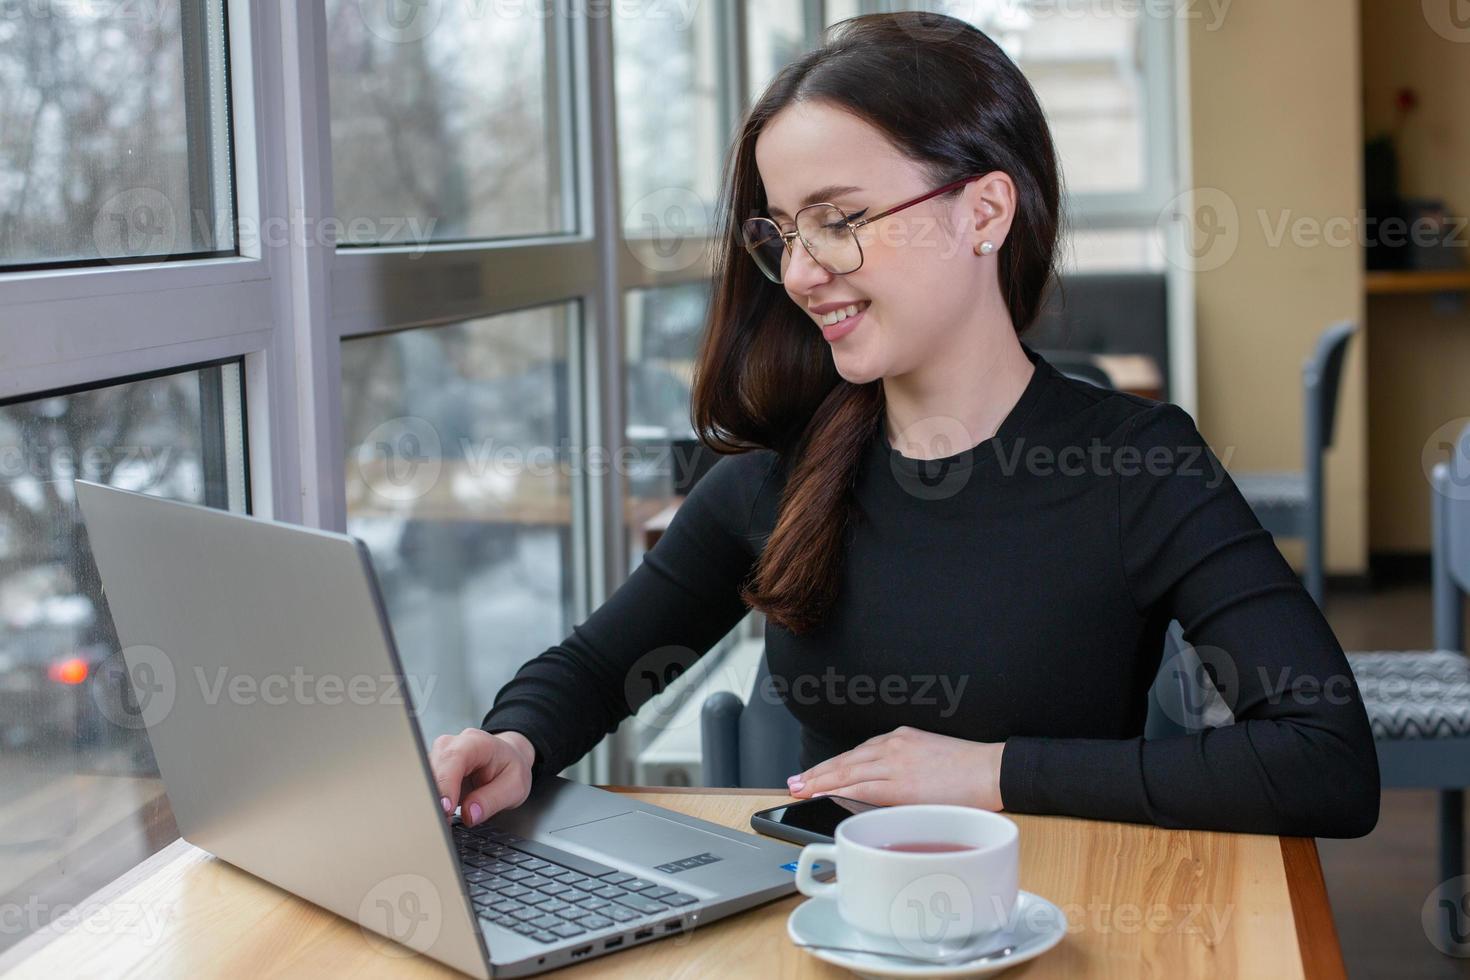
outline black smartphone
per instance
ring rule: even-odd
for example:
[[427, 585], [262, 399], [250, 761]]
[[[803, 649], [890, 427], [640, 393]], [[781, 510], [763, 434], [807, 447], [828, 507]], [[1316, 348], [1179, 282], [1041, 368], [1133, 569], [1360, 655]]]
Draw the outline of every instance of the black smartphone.
[[877, 809], [880, 805], [837, 796], [823, 796], [758, 811], [751, 818], [751, 827], [758, 832], [798, 844], [827, 843], [833, 840], [837, 824], [848, 817], [868, 810]]

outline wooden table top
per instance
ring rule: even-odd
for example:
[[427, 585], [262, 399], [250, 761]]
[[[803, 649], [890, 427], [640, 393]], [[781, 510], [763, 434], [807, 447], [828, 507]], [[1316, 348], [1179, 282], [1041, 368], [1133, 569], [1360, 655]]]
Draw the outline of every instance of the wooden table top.
[[[1020, 887], [1050, 899], [1068, 915], [1069, 933], [1055, 949], [1006, 973], [1015, 978], [1081, 977], [1342, 978], [1345, 974], [1313, 839], [1186, 831], [1066, 818], [1008, 814], [1021, 828]], [[387, 956], [352, 924], [178, 840], [81, 905], [85, 916], [46, 927], [0, 957], [0, 973], [49, 978], [80, 976], [189, 977], [257, 975], [451, 977], [454, 971], [422, 956]], [[623, 978], [732, 976], [834, 978], [849, 974], [791, 946], [786, 936], [785, 919], [804, 898], [798, 894], [700, 927], [691, 932], [560, 970], [567, 977]], [[790, 800], [782, 791], [609, 787], [647, 801], [747, 831], [752, 812]]]

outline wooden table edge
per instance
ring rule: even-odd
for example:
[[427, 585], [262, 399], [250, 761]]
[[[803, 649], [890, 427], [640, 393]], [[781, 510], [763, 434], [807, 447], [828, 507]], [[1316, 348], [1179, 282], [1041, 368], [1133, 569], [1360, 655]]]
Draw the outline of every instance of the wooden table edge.
[[[1327, 893], [1315, 839], [1302, 837], [1279, 837], [1280, 849], [1305, 980], [1346, 980], [1347, 975]], [[180, 837], [88, 897], [87, 905], [109, 901], [195, 848]], [[598, 787], [614, 793], [666, 795], [788, 796], [785, 789], [608, 785]], [[16, 968], [71, 928], [57, 928], [54, 924], [39, 930], [0, 954], [0, 974]]]
[[1335, 927], [1315, 839], [1308, 837], [1283, 837], [1279, 838], [1284, 869], [1302, 961], [1303, 974], [1307, 980], [1345, 980], [1347, 975], [1338, 936]]

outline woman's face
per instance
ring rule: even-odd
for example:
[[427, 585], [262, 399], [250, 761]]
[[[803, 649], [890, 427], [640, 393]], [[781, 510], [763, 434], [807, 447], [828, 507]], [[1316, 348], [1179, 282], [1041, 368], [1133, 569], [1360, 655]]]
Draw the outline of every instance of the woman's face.
[[[821, 332], [828, 308], [867, 304], [850, 332], [832, 336], [852, 321], [826, 327], [838, 374], [854, 384], [904, 375], [945, 354], [957, 332], [976, 328], [976, 314], [996, 291], [995, 260], [1011, 217], [1003, 192], [1012, 185], [1003, 173], [966, 185], [959, 195], [923, 202], [856, 230], [864, 258], [859, 270], [839, 276], [822, 269], [798, 241], [788, 259], [783, 286], [790, 299], [805, 311], [813, 330]], [[876, 214], [935, 189], [919, 165], [901, 155], [884, 134], [856, 116], [823, 102], [800, 102], [787, 107], [771, 119], [756, 141], [755, 154], [767, 201], [767, 214], [784, 232], [794, 229], [794, 215], [809, 197], [836, 205], [853, 218]], [[983, 238], [995, 242], [996, 252], [982, 258], [972, 250]]]

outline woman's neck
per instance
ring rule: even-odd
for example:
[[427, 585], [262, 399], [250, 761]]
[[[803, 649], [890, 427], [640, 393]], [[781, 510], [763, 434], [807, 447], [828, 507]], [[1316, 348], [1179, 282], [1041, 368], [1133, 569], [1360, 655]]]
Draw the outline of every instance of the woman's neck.
[[885, 424], [889, 445], [908, 458], [931, 459], [954, 455], [993, 437], [1021, 397], [1035, 369], [1014, 332], [995, 332], [983, 337], [969, 349], [951, 352], [918, 370], [893, 378], [884, 378]]

